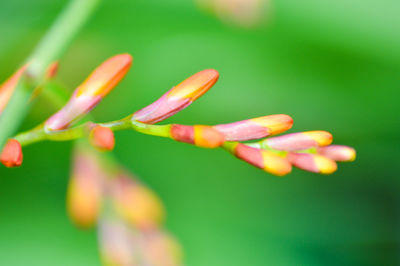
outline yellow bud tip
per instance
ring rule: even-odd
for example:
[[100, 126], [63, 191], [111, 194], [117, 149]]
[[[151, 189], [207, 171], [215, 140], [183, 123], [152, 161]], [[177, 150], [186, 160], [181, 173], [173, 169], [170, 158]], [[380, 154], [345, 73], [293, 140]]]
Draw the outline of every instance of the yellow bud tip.
[[332, 133], [330, 133], [326, 131], [308, 131], [303, 133], [312, 139], [316, 142], [318, 146], [326, 146], [332, 143], [333, 138], [331, 134]]
[[284, 114], [279, 114], [275, 115], [272, 115], [256, 118], [251, 119], [251, 121], [268, 129], [268, 131], [269, 135], [273, 135], [281, 133], [288, 130], [292, 127], [293, 123], [293, 119], [289, 116]]
[[318, 155], [314, 155], [314, 161], [317, 168], [321, 174], [331, 174], [337, 170], [337, 166], [336, 162], [323, 156]]
[[89, 77], [79, 86], [76, 93], [76, 97], [84, 96], [99, 96], [103, 97], [109, 93], [120, 81], [125, 75], [128, 71], [132, 63], [132, 59], [131, 55], [127, 54], [121, 54], [110, 58], [103, 63], [93, 71]]
[[264, 170], [268, 172], [277, 176], [282, 176], [286, 175], [290, 173], [292, 169], [292, 167], [288, 160], [274, 153], [269, 151], [263, 150], [262, 155], [264, 163]]
[[221, 146], [224, 142], [225, 140], [224, 135], [215, 129], [209, 126], [203, 126], [197, 125], [195, 126], [194, 127], [194, 144], [197, 146], [207, 148], [215, 148]]
[[23, 155], [22, 150], [20, 143], [17, 140], [13, 139], [9, 139], [0, 155], [0, 160], [2, 164], [9, 168], [15, 167], [19, 167], [22, 163], [23, 159]]
[[208, 69], [199, 72], [193, 75], [182, 82], [176, 86], [169, 92], [168, 97], [185, 98], [189, 98], [194, 101], [201, 96], [211, 88], [217, 81], [219, 77], [219, 73], [213, 69]]
[[115, 145], [115, 141], [114, 134], [112, 130], [106, 127], [98, 126], [97, 126], [91, 130], [90, 135], [90, 141], [92, 145], [102, 151], [112, 151]]

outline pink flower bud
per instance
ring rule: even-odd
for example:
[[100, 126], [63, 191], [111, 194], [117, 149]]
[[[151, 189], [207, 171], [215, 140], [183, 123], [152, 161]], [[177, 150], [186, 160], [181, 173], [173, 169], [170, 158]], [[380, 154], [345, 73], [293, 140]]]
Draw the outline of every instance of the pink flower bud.
[[98, 126], [96, 126], [91, 130], [90, 135], [90, 141], [92, 145], [101, 151], [110, 151], [114, 149], [115, 143], [115, 139], [114, 134], [112, 130], [106, 127]]
[[211, 69], [207, 69], [193, 75], [171, 89], [155, 102], [133, 114], [132, 119], [145, 123], [152, 124], [162, 121], [175, 114], [188, 106], [211, 88], [215, 84], [219, 77], [218, 71]]
[[329, 145], [331, 146], [322, 147], [318, 148], [317, 152], [321, 155], [336, 161], [346, 162], [350, 162], [355, 160], [356, 156], [356, 152], [354, 148], [342, 145]]
[[271, 148], [278, 150], [293, 151], [302, 150], [314, 147], [320, 146], [324, 146], [329, 145], [332, 141], [332, 136], [329, 132], [323, 131], [310, 131], [306, 132], [293, 133], [266, 139], [262, 142], [262, 145], [266, 145]]
[[0, 155], [0, 160], [2, 164], [9, 168], [21, 166], [23, 160], [23, 156], [22, 149], [20, 144], [17, 140], [13, 139], [10, 139], [6, 144], [3, 149], [3, 150]]
[[236, 122], [227, 124], [223, 124], [214, 126], [219, 132], [223, 133], [227, 141], [243, 141], [262, 138], [289, 130], [293, 124], [293, 120], [290, 116], [282, 114], [272, 115], [255, 118]]
[[323, 156], [317, 154], [299, 153], [289, 153], [287, 157], [290, 162], [295, 166], [301, 169], [312, 172], [324, 174], [330, 174], [336, 171], [337, 167], [336, 163], [332, 160]]
[[190, 126], [174, 124], [171, 127], [171, 136], [174, 140], [191, 144], [195, 145], [199, 147], [210, 148], [215, 148], [220, 146], [224, 143], [225, 139], [223, 134], [209, 126], [202, 126], [200, 125]]
[[235, 156], [242, 160], [243, 160], [261, 169], [270, 173], [278, 176], [282, 176], [287, 174], [291, 172], [291, 164], [283, 157], [273, 152], [256, 148], [250, 147], [246, 145], [241, 143], [237, 143], [232, 149]]
[[82, 228], [91, 228], [97, 221], [101, 205], [102, 183], [105, 178], [103, 171], [95, 155], [87, 151], [80, 149], [78, 149], [75, 154], [72, 176], [69, 181], [67, 197], [67, 207], [70, 218], [76, 225]]
[[125, 75], [131, 66], [132, 58], [129, 54], [122, 54], [110, 58], [93, 71], [89, 77], [76, 89], [67, 104], [59, 111], [47, 120], [45, 124], [46, 129], [51, 130], [59, 130], [67, 128], [69, 124], [87, 113], [99, 103], [120, 81]]
[[26, 64], [19, 69], [6, 81], [1, 85], [0, 86], [0, 116], [10, 99], [22, 75], [28, 66]]

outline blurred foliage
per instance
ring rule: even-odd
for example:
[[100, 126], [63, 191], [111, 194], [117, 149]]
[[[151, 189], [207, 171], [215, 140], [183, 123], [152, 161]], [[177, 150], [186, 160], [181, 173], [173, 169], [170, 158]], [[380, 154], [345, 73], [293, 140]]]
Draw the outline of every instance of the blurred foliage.
[[[359, 158], [353, 163], [340, 165], [338, 172], [330, 176], [322, 176], [296, 170], [286, 178], [276, 178], [235, 159], [220, 150], [201, 150], [192, 146], [129, 132], [117, 132], [116, 153], [118, 158], [161, 196], [167, 207], [167, 226], [184, 246], [186, 265], [393, 265], [399, 263], [399, 224], [400, 196], [399, 192], [400, 124], [399, 114], [400, 62], [400, 2], [395, 0], [303, 0], [272, 0], [269, 22], [252, 29], [230, 27], [211, 15], [198, 10], [194, 2], [186, 0], [115, 0], [105, 2], [62, 59], [59, 78], [72, 88], [81, 82], [93, 68], [109, 56], [123, 52], [130, 52], [136, 60], [127, 77], [109, 97], [92, 112], [99, 121], [107, 121], [127, 115], [151, 102], [172, 86], [195, 72], [207, 68], [216, 68], [222, 76], [215, 87], [191, 107], [168, 120], [183, 123], [208, 124], [233, 121], [269, 114], [285, 113], [291, 115], [295, 122], [292, 131], [326, 129], [334, 134], [334, 142], [356, 147]], [[95, 231], [78, 231], [66, 216], [65, 199], [70, 163], [71, 144], [46, 142], [25, 148], [25, 163], [20, 169], [0, 169], [0, 264], [8, 265], [99, 265]], [[0, 76], [2, 80], [9, 76], [26, 57], [66, 3], [60, 0], [17, 0], [0, 2]], [[39, 99], [23, 127], [28, 128], [48, 117], [55, 110]]]

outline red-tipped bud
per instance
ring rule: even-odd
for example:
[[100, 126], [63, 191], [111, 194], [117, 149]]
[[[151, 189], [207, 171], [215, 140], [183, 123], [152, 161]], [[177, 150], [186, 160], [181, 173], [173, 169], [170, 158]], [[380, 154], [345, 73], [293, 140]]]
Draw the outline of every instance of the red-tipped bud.
[[287, 174], [291, 172], [291, 164], [283, 157], [273, 152], [256, 148], [250, 147], [242, 143], [238, 143], [231, 147], [232, 151], [236, 157], [270, 173], [278, 176], [282, 176]]
[[321, 147], [317, 149], [318, 153], [326, 157], [336, 161], [346, 162], [350, 162], [355, 160], [356, 158], [356, 152], [354, 148], [348, 146], [340, 145], [329, 145], [331, 146]]
[[145, 123], [153, 124], [166, 119], [180, 111], [188, 106], [211, 88], [215, 84], [219, 77], [218, 71], [212, 69], [208, 69], [197, 73], [190, 77], [171, 89], [155, 102], [148, 106], [134, 113], [132, 119]]
[[114, 134], [112, 130], [106, 127], [98, 126], [96, 126], [91, 130], [90, 135], [90, 141], [93, 146], [102, 151], [110, 151], [114, 149], [115, 143], [115, 139]]
[[317, 154], [295, 153], [289, 153], [287, 157], [290, 162], [295, 166], [301, 169], [312, 172], [324, 174], [330, 174], [336, 171], [337, 167], [336, 163], [332, 160], [323, 156]]
[[27, 65], [24, 65], [18, 70], [6, 81], [1, 85], [0, 86], [0, 115], [6, 106], [12, 95], [22, 75], [26, 69]]
[[86, 151], [78, 149], [75, 155], [72, 175], [69, 181], [67, 197], [67, 207], [70, 218], [75, 224], [81, 228], [91, 228], [97, 221], [101, 205], [102, 183], [105, 178], [103, 171], [98, 160], [95, 155]]
[[120, 81], [125, 75], [131, 66], [132, 58], [129, 54], [122, 54], [110, 58], [93, 71], [89, 77], [76, 89], [67, 104], [59, 111], [46, 121], [45, 125], [47, 130], [59, 130], [67, 128], [71, 123], [88, 112], [98, 104]]
[[20, 144], [17, 140], [13, 139], [10, 139], [6, 144], [3, 149], [1, 153], [0, 158], [1, 163], [10, 168], [13, 167], [17, 167], [21, 165], [23, 160], [23, 156], [22, 149]]
[[116, 208], [126, 220], [136, 227], [143, 228], [156, 228], [164, 219], [165, 213], [163, 205], [158, 196], [150, 189], [134, 181], [126, 173], [120, 173], [114, 180], [112, 193]]
[[223, 133], [227, 141], [243, 141], [262, 138], [289, 130], [293, 124], [293, 120], [290, 116], [282, 114], [272, 115], [256, 118], [245, 120], [227, 124], [223, 124], [214, 126], [214, 128]]
[[174, 140], [191, 144], [201, 147], [208, 148], [215, 148], [220, 146], [224, 143], [225, 139], [223, 134], [209, 126], [200, 126], [202, 125], [189, 126], [173, 124], [171, 127], [171, 136]]
[[277, 150], [294, 151], [302, 150], [314, 147], [320, 146], [324, 146], [329, 145], [332, 141], [332, 136], [329, 132], [323, 131], [310, 131], [306, 132], [303, 132], [288, 134], [276, 137], [270, 138], [264, 140], [261, 145], [265, 145], [269, 147]]

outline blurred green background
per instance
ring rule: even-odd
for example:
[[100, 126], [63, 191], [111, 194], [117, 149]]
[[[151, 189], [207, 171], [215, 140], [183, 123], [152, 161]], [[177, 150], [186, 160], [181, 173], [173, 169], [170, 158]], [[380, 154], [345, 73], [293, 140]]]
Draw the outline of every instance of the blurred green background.
[[[277, 178], [237, 160], [222, 150], [208, 150], [132, 132], [118, 132], [115, 153], [119, 160], [159, 194], [166, 206], [168, 214], [166, 228], [178, 237], [184, 248], [186, 266], [211, 265], [400, 265], [400, 186], [400, 117], [400, 2], [396, 0], [271, 0], [272, 9], [269, 20], [256, 28], [246, 29], [222, 23], [217, 17], [199, 10], [192, 0], [105, 0], [61, 60], [59, 77], [67, 86], [74, 88], [101, 62], [114, 54], [128, 52], [135, 57], [134, 65], [126, 78], [93, 112], [98, 122], [119, 119], [150, 103], [171, 87], [192, 74], [206, 68], [216, 68], [220, 73], [220, 80], [207, 94], [189, 108], [168, 120], [188, 124], [210, 124], [233, 121], [270, 114], [286, 113], [292, 116], [295, 122], [292, 131], [325, 129], [333, 133], [335, 143], [355, 146], [359, 155], [355, 162], [341, 165], [334, 175], [323, 176], [297, 170], [285, 178]], [[45, 142], [24, 148], [24, 165], [18, 169], [0, 168], [0, 265], [99, 265], [95, 230], [83, 231], [76, 229], [68, 219], [65, 208], [65, 198], [70, 165], [71, 143], [55, 143]], [[5, 81], [26, 58], [66, 3], [60, 0], [17, 0], [0, 2], [0, 79]], [[26, 129], [42, 121], [56, 110], [39, 100], [22, 127]]]

